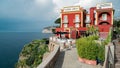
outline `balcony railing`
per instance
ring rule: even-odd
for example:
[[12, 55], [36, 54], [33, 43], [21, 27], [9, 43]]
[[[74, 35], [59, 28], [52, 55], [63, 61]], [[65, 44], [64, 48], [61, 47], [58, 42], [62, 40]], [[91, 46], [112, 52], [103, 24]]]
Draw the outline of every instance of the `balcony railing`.
[[76, 23], [80, 23], [80, 19], [74, 19], [73, 22]]
[[98, 19], [99, 24], [101, 22], [106, 22], [110, 23], [111, 22], [111, 18], [107, 18], [107, 20]]
[[114, 68], [114, 46], [111, 42], [108, 46], [105, 46], [105, 60], [103, 66], [103, 68]]
[[86, 18], [85, 23], [89, 24], [91, 22], [90, 18]]
[[68, 20], [63, 20], [63, 23], [68, 23]]

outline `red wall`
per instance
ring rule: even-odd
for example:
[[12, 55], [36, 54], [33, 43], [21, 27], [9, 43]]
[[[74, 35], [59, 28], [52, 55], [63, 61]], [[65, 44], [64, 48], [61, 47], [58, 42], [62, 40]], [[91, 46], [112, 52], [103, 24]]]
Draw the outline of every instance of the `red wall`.
[[94, 15], [94, 10], [96, 10], [96, 7], [91, 7], [90, 9], [90, 13], [91, 25], [95, 25], [94, 22], [95, 18], [96, 19]]
[[[95, 18], [94, 10], [97, 10], [96, 7], [91, 7], [90, 10], [90, 18], [91, 22], [90, 23], [91, 25], [95, 25], [94, 20], [95, 21], [97, 19], [98, 19], [97, 22], [99, 24], [96, 25], [98, 28], [100, 33], [103, 32], [103, 33], [106, 32], [106, 33], [109, 32], [110, 28], [112, 26], [111, 22], [112, 24], [112, 9], [111, 11], [107, 11], [105, 12], [103, 11], [108, 9], [103, 9], [105, 10], [101, 9], [101, 11], [97, 11], [95, 12], [99, 15], [96, 16], [99, 16]], [[64, 13], [65, 12], [61, 13], [62, 17], [61, 20], [62, 18], [62, 23], [61, 27], [63, 28], [56, 28], [56, 31], [64, 31], [65, 30], [64, 27], [64, 22], [63, 24], [64, 19], [63, 19], [65, 14], [66, 15], [68, 16], [68, 27], [67, 25], [68, 28], [72, 27], [75, 28], [75, 24], [74, 19], [75, 21], [75, 15], [78, 14], [79, 14], [80, 21], [79, 26], [80, 27], [76, 29], [78, 29], [78, 32], [81, 31], [86, 31], [87, 30], [85, 22], [85, 20], [87, 13], [85, 12], [83, 13], [83, 22], [81, 17], [82, 13], [81, 15], [81, 12], [68, 12]], [[106, 21], [101, 20], [102, 15], [101, 14], [103, 13], [107, 13], [108, 15], [106, 16], [108, 16]], [[75, 33], [77, 32], [73, 31], [70, 30], [71, 33], [72, 31], [72, 34], [70, 35], [73, 39], [74, 37], [75, 39], [76, 35]], [[110, 24], [106, 25], [108, 24], [104, 25], [100, 25], [101, 22], [106, 22]], [[69, 37], [69, 34], [65, 34], [66, 37]], [[83, 26], [82, 24], [83, 27], [81, 27], [81, 23], [82, 21], [83, 23]], [[70, 31], [68, 30], [65, 31], [68, 32]], [[101, 36], [103, 35], [105, 34], [101, 34]], [[81, 33], [79, 33], [77, 33], [79, 34]]]
[[[111, 26], [112, 26], [111, 22], [112, 24], [112, 11], [110, 12], [98, 12], [98, 16], [97, 14], [98, 18], [98, 24], [99, 32], [109, 32]], [[106, 21], [102, 20], [101, 21], [102, 15], [103, 13], [107, 13], [107, 20]], [[101, 25], [102, 24], [99, 24], [103, 22], [107, 22], [109, 24], [105, 24]], [[105, 8], [105, 10], [106, 10], [106, 9]]]
[[80, 22], [81, 20], [81, 13], [68, 13], [70, 14], [62, 14], [62, 26], [64, 29], [64, 24], [63, 26], [64, 23], [63, 22], [64, 18], [63, 20], [64, 16], [65, 15], [69, 16], [68, 17], [68, 27], [75, 27], [75, 21], [74, 23], [75, 17], [76, 16], [74, 15], [79, 14]]
[[107, 20], [106, 21], [100, 20], [102, 17], [102, 15], [103, 11], [102, 13], [98, 13], [98, 24], [100, 24], [102, 22], [108, 22], [111, 26], [112, 21], [112, 17], [111, 19], [112, 12], [107, 12]]
[[98, 25], [99, 31], [100, 32], [109, 32], [111, 26], [109, 25]]

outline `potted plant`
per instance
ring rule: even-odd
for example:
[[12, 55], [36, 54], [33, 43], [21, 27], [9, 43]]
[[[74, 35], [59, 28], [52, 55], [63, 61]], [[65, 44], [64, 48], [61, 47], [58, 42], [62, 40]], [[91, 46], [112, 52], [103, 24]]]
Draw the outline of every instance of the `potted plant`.
[[96, 59], [98, 50], [97, 42], [96, 44], [93, 40], [94, 40], [96, 39], [92, 37], [94, 36], [88, 36], [90, 37], [85, 37], [78, 39], [76, 43], [77, 47], [77, 49], [79, 57], [80, 62], [83, 62], [89, 64], [96, 65], [97, 63]]

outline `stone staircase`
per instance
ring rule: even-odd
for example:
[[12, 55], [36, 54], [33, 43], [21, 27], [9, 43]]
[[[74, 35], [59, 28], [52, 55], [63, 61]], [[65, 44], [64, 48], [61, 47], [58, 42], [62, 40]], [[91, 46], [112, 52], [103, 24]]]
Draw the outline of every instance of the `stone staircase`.
[[115, 48], [115, 68], [120, 68], [120, 45], [116, 39]]

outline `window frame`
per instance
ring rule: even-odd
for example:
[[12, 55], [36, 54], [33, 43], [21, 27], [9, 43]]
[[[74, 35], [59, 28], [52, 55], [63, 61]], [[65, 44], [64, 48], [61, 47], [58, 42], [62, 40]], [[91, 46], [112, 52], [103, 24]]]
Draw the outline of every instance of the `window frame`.
[[68, 15], [64, 15], [63, 23], [68, 23]]
[[80, 21], [80, 15], [79, 14], [75, 14], [75, 23], [81, 22]]
[[64, 23], [64, 28], [67, 28], [68, 26], [68, 24]]
[[103, 14], [102, 15], [102, 20], [105, 21], [107, 20], [107, 14], [105, 13]]

